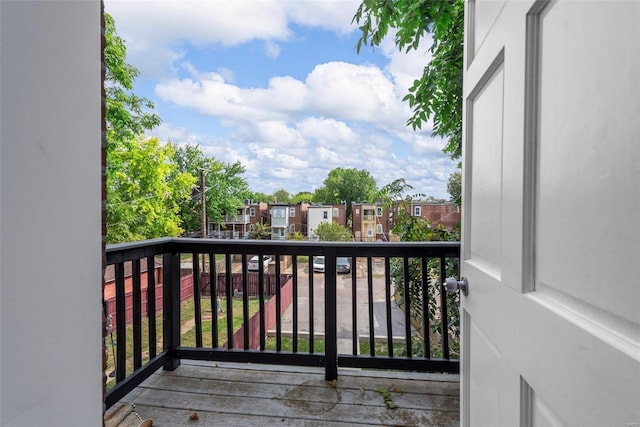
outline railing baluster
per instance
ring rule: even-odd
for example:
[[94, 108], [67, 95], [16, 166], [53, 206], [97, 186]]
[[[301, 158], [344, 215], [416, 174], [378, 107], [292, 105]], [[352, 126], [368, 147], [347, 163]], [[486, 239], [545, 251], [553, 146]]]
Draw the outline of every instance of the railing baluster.
[[292, 268], [293, 276], [292, 303], [292, 349], [293, 353], [298, 353], [298, 274], [297, 259], [297, 255], [292, 255]]
[[393, 328], [392, 329], [391, 292], [390, 265], [390, 261], [388, 257], [385, 257], [385, 305], [386, 311], [387, 333], [387, 341], [388, 353], [389, 357], [394, 357]]
[[421, 257], [422, 294], [422, 317], [423, 339], [423, 353], [425, 358], [431, 358], [430, 331], [429, 308], [430, 292], [429, 293], [428, 261], [426, 257]]
[[[244, 350], [248, 350], [250, 348], [249, 335], [249, 316], [248, 293], [248, 273], [246, 268], [243, 268], [242, 278], [243, 276], [242, 291], [243, 321], [242, 325], [243, 331], [243, 346]], [[263, 257], [261, 254], [259, 257], [259, 275], [262, 276], [263, 274]], [[242, 263], [245, 267], [247, 263], [246, 258], [247, 260], [246, 254], [242, 254]]]
[[175, 370], [180, 364], [180, 359], [175, 356], [175, 351], [180, 344], [180, 254], [175, 252], [164, 254], [163, 259], [163, 349], [168, 352], [168, 359], [163, 366], [164, 370], [171, 371]]
[[116, 308], [116, 382], [119, 382], [125, 379], [126, 375], [126, 315], [125, 292], [125, 278], [124, 263], [120, 262], [115, 265]]
[[337, 275], [336, 268], [336, 252], [335, 247], [327, 247], [325, 254], [325, 286], [324, 299], [325, 321], [325, 380], [330, 381], [337, 378], [337, 307], [336, 284]]
[[201, 348], [203, 347], [202, 327], [201, 293], [201, 278], [200, 271], [199, 254], [193, 251], [192, 256], [192, 273], [194, 290], [193, 288], [195, 327], [195, 343], [196, 347]]
[[[309, 351], [312, 355], [314, 352], [314, 341], [315, 336], [314, 327], [314, 283], [313, 260], [313, 256], [309, 256], [309, 288], [308, 292], [309, 320]], [[326, 257], [325, 260], [326, 263]]]
[[142, 317], [141, 284], [141, 267], [140, 258], [132, 260], [132, 294], [133, 330], [133, 366], [135, 370], [142, 366]]
[[147, 270], [147, 307], [148, 329], [148, 350], [150, 359], [152, 359], [156, 356], [157, 352], [156, 318], [156, 295], [155, 264], [155, 257], [151, 255], [146, 256]]
[[407, 357], [412, 358], [412, 345], [411, 322], [411, 310], [410, 287], [409, 257], [404, 255], [403, 260], [404, 296], [405, 314], [405, 333], [406, 351]]
[[447, 300], [446, 291], [444, 287], [445, 278], [446, 272], [446, 260], [444, 256], [440, 256], [440, 273], [439, 280], [440, 286], [441, 308], [442, 334], [442, 344], [443, 358], [448, 360], [450, 358], [449, 353], [449, 339]]
[[367, 259], [367, 284], [368, 294], [369, 334], [370, 355], [375, 357], [375, 345], [374, 316], [374, 309], [373, 286], [373, 272], [372, 257], [368, 256]]
[[276, 302], [276, 349], [278, 352], [282, 351], [282, 333], [281, 304], [281, 289], [280, 266], [280, 255], [276, 254], [275, 259], [275, 276], [276, 288], [275, 292]]
[[259, 307], [260, 339], [260, 350], [265, 351], [266, 344], [265, 339], [266, 334], [265, 307], [265, 292], [263, 268], [263, 262], [262, 257], [259, 261], [258, 287]]
[[218, 283], [216, 263], [215, 254], [210, 251], [208, 255], [209, 259], [209, 282], [212, 313], [212, 348], [218, 348], [219, 344], [218, 329], [218, 298], [217, 287]]
[[359, 347], [359, 342], [357, 322], [357, 270], [356, 266], [357, 262], [357, 258], [353, 257], [351, 260], [352, 269], [351, 274], [351, 283], [352, 287], [351, 291], [352, 305], [352, 354], [357, 356]]
[[[227, 311], [226, 315], [227, 327], [227, 349], [234, 349], [233, 330], [233, 294], [231, 254], [227, 253], [225, 256], [225, 271], [226, 281], [225, 285], [226, 299], [226, 307]], [[242, 266], [243, 271], [247, 270], [246, 260]]]

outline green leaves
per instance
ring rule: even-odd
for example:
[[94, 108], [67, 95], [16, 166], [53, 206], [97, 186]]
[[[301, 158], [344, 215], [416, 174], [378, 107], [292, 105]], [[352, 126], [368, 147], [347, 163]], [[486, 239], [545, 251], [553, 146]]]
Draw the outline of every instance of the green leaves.
[[331, 222], [321, 222], [315, 231], [320, 241], [353, 241], [352, 235], [349, 229], [339, 224]]
[[355, 47], [358, 53], [363, 45], [378, 46], [390, 30], [396, 30], [395, 43], [401, 52], [419, 48], [421, 38], [430, 33], [433, 41], [429, 50], [433, 58], [425, 67], [422, 78], [416, 80], [403, 100], [409, 103], [413, 113], [406, 123], [415, 130], [421, 129], [428, 120], [433, 119], [432, 133], [449, 140], [443, 151], [455, 159], [461, 157], [462, 131], [462, 93], [464, 5], [464, 0], [363, 0], [352, 20], [357, 23], [362, 34]]
[[114, 243], [168, 236], [178, 236], [181, 232], [178, 201], [188, 198], [195, 179], [187, 174], [177, 172], [177, 166], [172, 161], [175, 149], [171, 144], [161, 145], [157, 138], [131, 140], [127, 145], [112, 146], [108, 153], [107, 182], [107, 243]]
[[359, 202], [368, 200], [377, 192], [377, 186], [375, 180], [368, 171], [364, 170], [337, 168], [330, 171], [323, 183], [323, 187], [317, 189], [314, 196], [314, 200], [322, 203], [335, 204], [346, 202], [346, 208], [347, 218], [351, 219], [351, 202]]
[[[201, 169], [205, 171], [205, 193], [206, 201], [205, 205], [208, 219], [218, 223], [222, 223], [225, 215], [235, 215], [237, 207], [243, 204], [245, 198], [249, 197], [248, 186], [243, 175], [245, 170], [240, 162], [226, 164], [206, 155], [198, 145], [188, 145], [176, 148], [175, 161], [178, 166], [178, 171], [191, 175], [195, 180], [199, 179]], [[188, 231], [201, 230], [201, 203], [199, 199], [190, 199], [179, 202], [180, 212], [184, 229]]]
[[117, 35], [114, 19], [105, 13], [106, 116], [107, 126], [107, 242], [112, 243], [179, 235], [185, 225], [192, 230], [201, 230], [199, 203], [190, 197], [199, 176], [200, 169], [207, 169], [206, 180], [207, 213], [210, 219], [221, 222], [224, 212], [234, 213], [247, 193], [247, 184], [242, 176], [244, 169], [240, 163], [224, 164], [206, 156], [198, 146], [179, 148], [170, 143], [162, 145], [157, 138], [145, 138], [144, 133], [162, 123], [159, 116], [153, 112], [153, 103], [147, 99], [133, 94], [133, 83], [139, 72], [126, 62], [126, 48], [124, 40]]
[[137, 69], [126, 62], [126, 50], [125, 41], [117, 35], [114, 19], [105, 12], [105, 46], [104, 53], [106, 70], [105, 71], [106, 110], [107, 132], [107, 145], [124, 144], [142, 134], [146, 130], [152, 129], [161, 123], [160, 117], [153, 112], [153, 103], [148, 99], [136, 96], [133, 92], [133, 83], [139, 73]]

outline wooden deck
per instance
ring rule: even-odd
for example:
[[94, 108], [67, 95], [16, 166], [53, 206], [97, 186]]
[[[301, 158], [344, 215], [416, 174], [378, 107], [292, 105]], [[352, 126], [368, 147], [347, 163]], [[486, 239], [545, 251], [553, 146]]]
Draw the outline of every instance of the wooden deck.
[[338, 381], [334, 384], [324, 380], [324, 370], [315, 368], [183, 361], [182, 365], [173, 372], [158, 371], [113, 407], [112, 412], [122, 403], [133, 403], [137, 412], [143, 419], [151, 418], [154, 426], [209, 426], [322, 425], [337, 426], [356, 425], [447, 426], [459, 425], [459, 375], [385, 372], [366, 370], [340, 369]]

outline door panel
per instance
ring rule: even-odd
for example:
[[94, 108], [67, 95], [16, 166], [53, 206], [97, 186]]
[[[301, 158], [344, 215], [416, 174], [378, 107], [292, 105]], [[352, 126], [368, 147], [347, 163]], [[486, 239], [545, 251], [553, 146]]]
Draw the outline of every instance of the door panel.
[[469, 279], [469, 295], [462, 298], [462, 397], [461, 418], [464, 425], [640, 425], [640, 288], [636, 273], [640, 252], [640, 66], [640, 1], [602, 2], [561, 0], [557, 1], [471, 2], [467, 6], [464, 100], [462, 274]]
[[499, 280], [501, 260], [501, 228], [502, 146], [503, 97], [503, 68], [499, 61], [491, 70], [487, 78], [480, 82], [470, 102], [470, 124], [473, 140], [468, 140], [468, 147], [473, 149], [467, 151], [470, 168], [471, 184], [467, 188], [471, 206], [486, 202], [485, 208], [481, 210], [471, 210], [469, 217], [469, 253], [465, 255], [468, 261], [480, 265]]
[[[620, 263], [619, 252], [603, 248], [625, 248], [630, 259], [640, 260], [640, 221], [631, 219], [630, 212], [640, 213], [640, 165], [640, 138], [636, 127], [627, 125], [638, 120], [630, 113], [640, 111], [640, 66], [631, 64], [628, 70], [614, 65], [627, 63], [632, 58], [640, 62], [640, 54], [637, 43], [635, 52], [611, 47], [628, 45], [628, 40], [640, 40], [640, 29], [637, 25], [626, 27], [610, 22], [617, 29], [605, 38], [592, 28], [600, 27], [607, 18], [611, 21], [610, 6], [602, 2], [588, 2], [581, 7], [588, 12], [572, 17], [573, 6], [559, 2], [546, 8], [540, 19], [540, 113], [538, 150], [537, 247], [536, 291], [548, 293], [551, 299], [563, 293], [562, 300], [576, 310], [590, 306], [601, 311], [599, 317], [619, 316], [621, 321], [640, 326], [640, 311], [637, 306], [640, 296], [640, 287], [636, 280], [615, 280], [614, 277], [634, 277], [637, 270], [635, 263]], [[616, 168], [626, 173], [611, 174]], [[594, 286], [584, 287], [582, 283], [593, 283]], [[580, 70], [580, 78], [576, 78], [576, 70]], [[598, 141], [587, 145], [582, 141]], [[635, 68], [637, 73], [627, 74]]]
[[505, 4], [505, 1], [491, 0], [476, 0], [472, 2], [474, 10], [473, 42], [473, 52], [477, 53], [489, 31]]

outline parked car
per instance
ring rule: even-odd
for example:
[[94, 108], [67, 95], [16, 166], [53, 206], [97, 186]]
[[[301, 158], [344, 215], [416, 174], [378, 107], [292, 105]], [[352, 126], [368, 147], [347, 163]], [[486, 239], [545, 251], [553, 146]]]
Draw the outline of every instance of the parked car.
[[[351, 270], [351, 265], [350, 261], [348, 257], [336, 257], [336, 271], [339, 273], [349, 273]], [[325, 272], [325, 256], [319, 256], [314, 259], [313, 264], [313, 272]]]
[[349, 273], [351, 270], [351, 265], [350, 261], [348, 257], [337, 257], [336, 263], [336, 267], [337, 273]]
[[[251, 271], [258, 271], [259, 269], [259, 256], [253, 256], [248, 262], [247, 270]], [[263, 255], [263, 264], [265, 271], [268, 267], [268, 266], [272, 259], [271, 256], [269, 256], [265, 255], [264, 257]]]
[[316, 256], [313, 262], [313, 271], [316, 272], [324, 272], [325, 270], [325, 257], [323, 256]]

